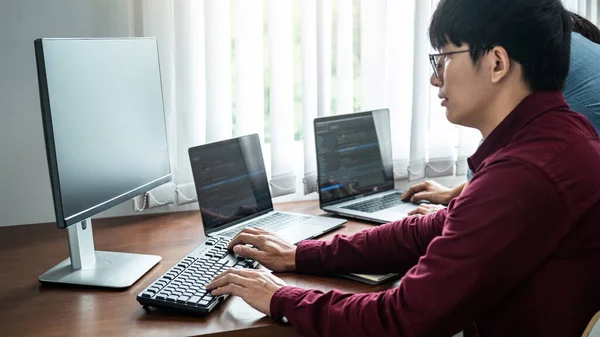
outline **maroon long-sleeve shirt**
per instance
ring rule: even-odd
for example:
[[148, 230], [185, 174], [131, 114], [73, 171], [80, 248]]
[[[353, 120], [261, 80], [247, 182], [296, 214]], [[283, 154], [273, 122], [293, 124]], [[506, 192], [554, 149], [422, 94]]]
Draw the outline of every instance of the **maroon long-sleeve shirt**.
[[324, 293], [295, 287], [282, 287], [272, 298], [270, 308], [273, 319], [287, 321], [305, 336], [449, 336], [474, 323], [479, 336], [580, 336], [589, 320], [600, 307], [600, 141], [595, 130], [584, 117], [569, 110], [561, 93], [533, 93], [521, 102], [488, 137], [468, 162], [476, 174], [464, 192], [445, 209], [429, 216], [409, 218], [348, 236], [337, 235], [332, 241], [303, 241], [297, 247], [296, 262], [298, 272], [352, 272], [375, 273], [407, 271], [399, 287], [381, 293], [345, 294], [335, 290]]

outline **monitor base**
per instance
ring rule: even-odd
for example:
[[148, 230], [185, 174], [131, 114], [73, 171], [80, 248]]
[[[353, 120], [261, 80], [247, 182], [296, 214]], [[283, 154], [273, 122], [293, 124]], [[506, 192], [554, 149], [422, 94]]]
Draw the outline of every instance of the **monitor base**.
[[95, 263], [87, 266], [81, 269], [74, 269], [71, 263], [71, 258], [66, 259], [39, 277], [39, 281], [43, 283], [56, 283], [88, 286], [114, 288], [125, 288], [129, 287], [145, 274], [162, 259], [160, 256], [152, 255], [99, 251], [95, 251]]
[[91, 220], [89, 218], [67, 227], [70, 257], [66, 259], [39, 277], [39, 281], [43, 283], [56, 283], [113, 288], [125, 288], [130, 286], [161, 260], [160, 256], [140, 254], [99, 251], [95, 250]]

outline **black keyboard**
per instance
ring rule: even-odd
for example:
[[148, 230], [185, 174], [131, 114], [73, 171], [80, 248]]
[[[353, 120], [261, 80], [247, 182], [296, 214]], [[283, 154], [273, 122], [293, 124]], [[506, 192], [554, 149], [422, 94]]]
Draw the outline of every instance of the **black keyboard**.
[[362, 212], [373, 213], [385, 209], [393, 207], [402, 203], [401, 197], [401, 193], [392, 193], [381, 197], [375, 198], [353, 204], [346, 206], [341, 207], [343, 208]]
[[223, 295], [216, 297], [207, 292], [205, 286], [217, 275], [229, 268], [254, 268], [258, 267], [258, 262], [237, 256], [227, 250], [228, 241], [221, 238], [215, 238], [211, 237], [157, 279], [149, 286], [137, 295], [137, 301], [144, 306], [181, 309], [199, 313], [209, 313], [221, 302], [226, 299], [228, 295]]
[[311, 217], [309, 216], [300, 215], [285, 213], [281, 213], [277, 212], [272, 214], [248, 223], [244, 226], [238, 227], [233, 228], [233, 229], [219, 234], [219, 236], [227, 237], [232, 238], [244, 228], [247, 227], [257, 227], [273, 232], [284, 228], [294, 223], [303, 221]]

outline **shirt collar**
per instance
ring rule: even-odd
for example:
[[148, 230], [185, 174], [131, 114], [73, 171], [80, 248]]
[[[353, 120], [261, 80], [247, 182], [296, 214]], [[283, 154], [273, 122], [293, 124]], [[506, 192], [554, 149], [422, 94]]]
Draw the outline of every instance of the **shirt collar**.
[[561, 107], [569, 108], [562, 93], [557, 91], [552, 92], [540, 92], [532, 93], [520, 102], [515, 108], [488, 136], [477, 150], [468, 160], [469, 167], [473, 172], [477, 172], [478, 168], [485, 159], [506, 145], [513, 137], [517, 133], [530, 122], [548, 111]]

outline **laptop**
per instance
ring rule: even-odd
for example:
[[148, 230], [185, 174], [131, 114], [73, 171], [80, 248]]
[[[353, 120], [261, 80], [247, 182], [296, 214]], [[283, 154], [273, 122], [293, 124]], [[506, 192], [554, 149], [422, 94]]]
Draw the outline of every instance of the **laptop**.
[[333, 230], [343, 225], [347, 220], [326, 217], [312, 216], [295, 213], [274, 211], [262, 154], [260, 141], [257, 134], [245, 136], [190, 148], [189, 154], [201, 215], [206, 236], [221, 237], [230, 240], [245, 227], [259, 227], [270, 231], [295, 244], [303, 240], [313, 238]]
[[402, 191], [394, 189], [393, 167], [389, 113], [388, 109], [383, 109], [356, 113], [317, 118], [314, 121], [318, 175], [318, 189], [321, 210], [335, 214], [380, 223], [386, 223], [398, 220], [408, 216], [408, 212], [416, 208], [416, 204], [401, 201]]

